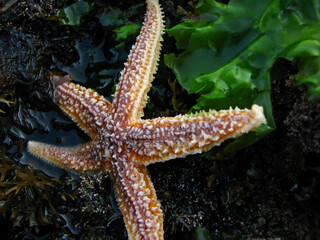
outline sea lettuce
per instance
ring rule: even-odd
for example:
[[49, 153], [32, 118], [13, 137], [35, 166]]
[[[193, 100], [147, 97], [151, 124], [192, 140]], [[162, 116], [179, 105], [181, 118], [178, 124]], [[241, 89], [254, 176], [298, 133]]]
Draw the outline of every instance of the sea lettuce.
[[114, 31], [117, 35], [116, 40], [118, 41], [122, 39], [127, 39], [128, 36], [134, 35], [138, 35], [138, 33], [141, 27], [141, 24], [139, 23], [131, 23], [126, 25], [125, 25], [119, 28], [114, 29]]
[[213, 0], [200, 0], [194, 18], [179, 24], [167, 30], [169, 36], [174, 37], [178, 47], [184, 49], [179, 55], [169, 54], [165, 56], [165, 63], [172, 69], [181, 85], [190, 93], [196, 93], [200, 94], [196, 104], [190, 111], [214, 109], [218, 110], [233, 107], [248, 108], [254, 103], [264, 107], [267, 124], [262, 126], [255, 132], [246, 135], [237, 139], [225, 147], [224, 151], [228, 153], [247, 146], [264, 136], [275, 128], [270, 95], [271, 87], [270, 71], [277, 59], [286, 58], [299, 68], [299, 72], [296, 78], [298, 84], [304, 84], [307, 88], [310, 99], [320, 99], [320, 71], [319, 67], [320, 59], [320, 0], [301, 1], [297, 0], [266, 0], [262, 1], [248, 0], [232, 0], [227, 4], [219, 3]]
[[[144, 4], [137, 4], [128, 10], [128, 12], [124, 12], [117, 8], [106, 8], [103, 13], [98, 16], [101, 25], [108, 28], [115, 28], [113, 30], [116, 34], [116, 41], [119, 41], [123, 39], [127, 39], [128, 37], [133, 35], [137, 35], [141, 27], [142, 23], [131, 23], [129, 20], [125, 21], [126, 17], [126, 13], [128, 16], [137, 15], [138, 13], [138, 9]], [[82, 23], [82, 18], [92, 10], [94, 3], [90, 3], [82, 0], [80, 0], [63, 9], [59, 10], [57, 15], [60, 23], [62, 25], [78, 26]], [[124, 44], [121, 43], [116, 46], [118, 47]]]
[[90, 3], [85, 1], [80, 0], [65, 8], [58, 11], [57, 15], [59, 19], [59, 23], [62, 25], [79, 26], [81, 22], [81, 18], [87, 14], [91, 11], [94, 5], [94, 3]]

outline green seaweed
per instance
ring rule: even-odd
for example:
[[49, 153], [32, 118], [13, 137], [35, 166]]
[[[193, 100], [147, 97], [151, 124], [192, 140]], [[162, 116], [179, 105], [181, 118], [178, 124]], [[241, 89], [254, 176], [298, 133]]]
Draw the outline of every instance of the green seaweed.
[[87, 14], [91, 11], [94, 4], [95, 3], [89, 3], [81, 0], [77, 2], [76, 2], [69, 6], [63, 9], [59, 10], [57, 15], [59, 19], [59, 23], [62, 25], [79, 26], [81, 22], [81, 18]]
[[263, 106], [267, 120], [267, 124], [260, 127], [256, 132], [250, 133], [235, 140], [223, 149], [226, 154], [249, 145], [272, 131], [275, 127], [270, 94], [271, 90], [271, 81], [270, 72], [277, 59], [284, 58], [291, 61], [298, 69], [298, 74], [296, 78], [297, 84], [304, 84], [307, 88], [310, 99], [320, 99], [320, 53], [319, 49], [320, 43], [320, 0], [314, 0], [303, 2], [296, 0], [269, 0], [263, 1], [241, 0], [231, 0], [227, 5], [211, 0], [201, 0], [196, 9], [196, 14], [193, 19], [181, 23], [167, 30], [169, 36], [174, 37], [178, 47], [185, 50], [177, 56], [172, 54], [165, 56], [165, 64], [172, 69], [181, 85], [190, 93], [201, 94], [191, 111], [214, 109], [218, 110], [232, 107], [249, 108], [254, 103]]
[[139, 23], [132, 23], [123, 26], [119, 28], [114, 29], [115, 34], [116, 32], [117, 38], [116, 36], [116, 41], [118, 41], [122, 39], [127, 39], [127, 37], [133, 35], [137, 35], [141, 27], [141, 24]]
[[122, 11], [120, 9], [116, 8], [114, 9], [105, 9], [105, 10], [99, 17], [100, 24], [105, 27], [107, 27], [120, 26], [124, 24], [124, 20], [121, 19], [122, 15]]

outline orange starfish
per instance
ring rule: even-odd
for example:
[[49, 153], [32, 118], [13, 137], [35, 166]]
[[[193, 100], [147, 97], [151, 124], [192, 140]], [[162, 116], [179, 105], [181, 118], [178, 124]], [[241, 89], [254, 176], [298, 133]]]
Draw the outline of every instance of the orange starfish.
[[162, 162], [172, 159], [206, 151], [219, 144], [226, 139], [236, 137], [256, 129], [266, 121], [261, 107], [253, 105], [251, 110], [243, 109], [202, 112], [189, 115], [181, 115], [174, 117], [166, 117], [147, 120], [142, 120], [143, 110], [159, 58], [163, 31], [164, 27], [161, 9], [157, 0], [147, 0], [147, 11], [144, 23], [139, 36], [130, 53], [129, 58], [121, 75], [112, 104], [95, 92], [70, 82], [68, 78], [62, 77], [55, 81], [55, 98], [60, 107], [93, 139], [89, 142], [77, 147], [58, 147], [32, 141], [28, 142], [28, 150], [33, 154], [62, 168], [80, 173], [106, 171], [110, 177], [114, 186], [119, 206], [122, 211], [129, 239], [163, 239], [163, 219], [161, 207], [154, 188], [147, 171], [146, 165], [156, 162]]

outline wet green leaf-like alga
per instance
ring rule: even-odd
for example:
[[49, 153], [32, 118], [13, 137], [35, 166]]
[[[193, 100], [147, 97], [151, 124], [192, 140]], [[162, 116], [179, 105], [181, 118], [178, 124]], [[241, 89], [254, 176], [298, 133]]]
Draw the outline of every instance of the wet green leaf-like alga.
[[278, 58], [285, 58], [298, 68], [297, 84], [304, 84], [307, 88], [310, 99], [320, 98], [320, 12], [320, 0], [305, 1], [293, 0], [268, 0], [264, 1], [242, 0], [231, 0], [227, 5], [211, 0], [201, 0], [196, 9], [196, 14], [194, 18], [179, 24], [167, 30], [169, 35], [175, 38], [178, 47], [185, 50], [177, 56], [170, 54], [165, 56], [165, 62], [174, 72], [181, 85], [190, 93], [197, 93], [201, 95], [192, 110], [209, 109], [219, 110], [237, 106], [241, 108], [248, 107], [255, 103], [264, 107], [265, 114], [268, 121], [267, 125], [261, 126], [256, 132], [240, 137], [223, 149], [227, 152], [247, 146], [264, 136], [275, 128], [270, 95], [271, 87], [270, 71]]

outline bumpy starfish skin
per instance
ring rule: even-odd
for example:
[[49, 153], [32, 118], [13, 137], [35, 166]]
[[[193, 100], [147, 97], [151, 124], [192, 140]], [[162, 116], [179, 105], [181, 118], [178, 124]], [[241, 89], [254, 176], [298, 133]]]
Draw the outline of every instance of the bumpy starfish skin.
[[148, 120], [141, 119], [153, 76], [156, 71], [161, 45], [162, 35], [164, 27], [160, 6], [156, 0], [147, 0], [147, 11], [144, 24], [136, 43], [132, 49], [118, 84], [112, 105], [105, 99], [93, 91], [72, 83], [68, 81], [68, 77], [60, 77], [59, 81], [55, 80], [55, 97], [56, 101], [66, 114], [70, 116], [92, 139], [90, 142], [77, 147], [58, 147], [32, 141], [28, 142], [28, 150], [34, 155], [70, 171], [81, 173], [107, 171], [113, 183], [119, 206], [123, 214], [128, 234], [130, 239], [163, 239], [163, 219], [161, 207], [146, 168], [149, 163], [160, 162], [206, 151], [219, 144], [226, 139], [236, 137], [256, 129], [266, 121], [261, 107], [253, 104], [252, 109], [240, 109], [204, 112], [167, 118], [159, 118]]

